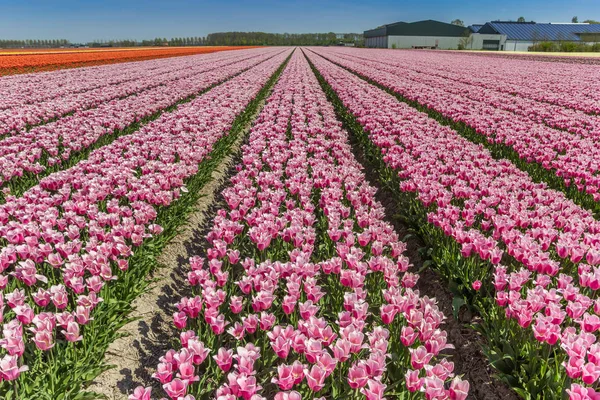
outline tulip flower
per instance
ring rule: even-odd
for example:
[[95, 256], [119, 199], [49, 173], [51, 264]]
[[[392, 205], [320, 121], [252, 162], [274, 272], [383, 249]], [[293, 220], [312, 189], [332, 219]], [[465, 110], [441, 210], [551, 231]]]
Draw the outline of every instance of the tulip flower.
[[0, 376], [3, 380], [12, 381], [18, 378], [22, 372], [29, 370], [27, 366], [18, 367], [18, 357], [14, 355], [5, 355], [0, 361]]
[[305, 369], [304, 374], [306, 377], [309, 388], [314, 392], [318, 392], [322, 389], [324, 385], [324, 381], [326, 377], [326, 371], [317, 365], [313, 365], [311, 369]]
[[148, 387], [147, 388], [141, 387], [139, 387], [134, 390], [133, 394], [132, 394], [128, 396], [128, 400], [151, 400], [151, 394], [152, 388]]
[[217, 355], [213, 356], [216, 362], [220, 369], [224, 372], [228, 372], [231, 367], [233, 360], [232, 355], [233, 357], [233, 351], [229, 349], [221, 348], [218, 351]]

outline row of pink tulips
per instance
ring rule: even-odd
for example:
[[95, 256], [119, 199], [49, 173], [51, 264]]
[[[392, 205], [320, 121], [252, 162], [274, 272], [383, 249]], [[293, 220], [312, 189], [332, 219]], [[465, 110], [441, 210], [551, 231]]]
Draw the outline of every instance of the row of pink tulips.
[[39, 174], [49, 167], [62, 163], [69, 159], [72, 153], [81, 151], [96, 143], [100, 138], [122, 129], [188, 97], [201, 91], [273, 56], [281, 50], [252, 51], [250, 55], [243, 51], [234, 53], [234, 58], [228, 56], [221, 60], [204, 60], [182, 72], [174, 72], [174, 76], [156, 86], [154, 85], [133, 96], [107, 102], [93, 109], [81, 111], [52, 123], [36, 127], [27, 132], [22, 132], [0, 141], [0, 165], [3, 186], [9, 181], [26, 173]]
[[[450, 346], [446, 341], [447, 333], [440, 329], [444, 317], [431, 298], [421, 297], [413, 288], [419, 276], [408, 271], [409, 261], [402, 253], [405, 248], [390, 225], [384, 222], [382, 206], [374, 200], [375, 189], [368, 185], [351, 151], [347, 133], [342, 128], [301, 51], [296, 51], [251, 131], [248, 144], [242, 149], [243, 160], [229, 187], [222, 193], [228, 207], [217, 212], [208, 240], [207, 258], [191, 257], [188, 281], [196, 295], [190, 298], [181, 298], [173, 322], [181, 332], [179, 350], [169, 350], [162, 358], [155, 375], [171, 399], [189, 400], [212, 391], [217, 399], [295, 399], [315, 397], [383, 399], [389, 386], [397, 394], [423, 393], [426, 399], [466, 399], [469, 385], [453, 375], [453, 365], [439, 353]], [[151, 389], [140, 387], [129, 397], [134, 400], [149, 400]], [[218, 387], [207, 387], [207, 381], [199, 375], [218, 381]], [[379, 308], [379, 315], [370, 313]]]
[[[567, 186], [573, 185], [580, 191], [592, 195], [595, 201], [600, 201], [600, 180], [598, 160], [600, 156], [599, 141], [595, 134], [586, 135], [574, 134], [533, 122], [527, 117], [502, 110], [484, 99], [474, 100], [464, 95], [454, 93], [440, 87], [434, 87], [427, 83], [421, 83], [426, 79], [410, 77], [405, 77], [405, 71], [377, 62], [372, 62], [362, 59], [357, 60], [338, 56], [334, 50], [320, 53], [345, 66], [370, 78], [409, 99], [436, 110], [446, 117], [458, 122], [462, 122], [475, 129], [478, 133], [487, 137], [490, 142], [503, 144], [513, 149], [522, 159], [533, 162], [563, 178]], [[530, 113], [535, 110], [525, 110]]]
[[[369, 135], [372, 143], [380, 149], [386, 164], [401, 179], [400, 190], [415, 193], [420, 203], [429, 209], [428, 220], [461, 245], [464, 257], [476, 256], [493, 264], [497, 304], [506, 308], [506, 317], [516, 319], [521, 327], [530, 329], [538, 341], [561, 347], [569, 357], [564, 370], [575, 382], [590, 385], [590, 396], [600, 377], [600, 357], [596, 334], [600, 328], [600, 303], [596, 302], [600, 260], [600, 225], [591, 214], [566, 199], [562, 193], [550, 190], [543, 184], [536, 184], [527, 175], [505, 160], [494, 160], [487, 150], [464, 139], [457, 133], [356, 76], [309, 51], [309, 57], [345, 105]], [[572, 398], [577, 399], [577, 393], [589, 390], [573, 384]], [[510, 270], [502, 262], [510, 261], [508, 255], [514, 259]]]
[[[8, 134], [14, 135], [24, 132], [28, 126], [41, 124], [53, 118], [59, 118], [69, 113], [80, 112], [103, 105], [106, 107], [108, 102], [114, 101], [118, 103], [122, 98], [145, 92], [146, 94], [154, 88], [159, 89], [163, 86], [209, 71], [228, 61], [232, 63], [254, 56], [262, 54], [261, 50], [250, 50], [237, 54], [233, 52], [222, 52], [210, 54], [204, 57], [178, 58], [160, 68], [147, 69], [154, 64], [143, 62], [137, 63], [138, 68], [122, 76], [121, 82], [112, 84], [107, 82], [102, 86], [82, 92], [65, 93], [59, 97], [50, 99], [46, 101], [26, 104], [11, 108], [0, 112], [0, 136]], [[106, 72], [99, 70], [98, 75], [105, 76]], [[80, 84], [84, 87], [89, 83], [84, 81]], [[91, 114], [90, 119], [95, 117]]]
[[[60, 362], [63, 353], [82, 339], [81, 328], [93, 318], [93, 309], [103, 300], [98, 296], [103, 287], [129, 268], [128, 260], [145, 238], [162, 233], [162, 228], [154, 223], [159, 207], [172, 205], [186, 190], [183, 181], [197, 173], [200, 163], [209, 157], [214, 146], [229, 130], [236, 117], [254, 98], [268, 79], [289, 55], [289, 50], [279, 50], [277, 55], [257, 65], [170, 113], [163, 114], [160, 118], [131, 135], [124, 136], [90, 154], [89, 158], [68, 169], [48, 176], [21, 197], [7, 196], [5, 204], [0, 205], [0, 286], [2, 290], [0, 308], [4, 326], [1, 338], [0, 382], [15, 380], [31, 364], [44, 357], [44, 352], [58, 352], [54, 362]], [[37, 349], [28, 360], [23, 358], [25, 346], [30, 347], [33, 342]]]
[[[425, 52], [409, 51], [390, 55], [390, 59], [405, 57], [413, 60], [413, 66], [417, 65], [425, 70], [431, 69], [434, 65], [445, 74], [459, 81], [469, 82], [479, 86], [520, 97], [582, 111], [591, 114], [600, 114], [600, 73], [596, 65], [569, 64], [557, 62], [550, 62], [534, 61], [526, 58], [510, 60], [503, 58], [495, 58], [484, 55], [480, 56], [463, 55], [454, 53]], [[355, 53], [368, 54], [365, 49]]]
[[420, 63], [415, 63], [415, 59], [406, 57], [406, 53], [400, 52], [379, 51], [366, 53], [358, 52], [349, 53], [340, 51], [335, 53], [345, 59], [366, 61], [371, 65], [383, 64], [383, 68], [388, 72], [395, 72], [402, 71], [402, 78], [407, 79], [415, 84], [422, 84], [429, 90], [433, 89], [447, 93], [443, 97], [458, 96], [458, 101], [465, 97], [477, 103], [483, 103], [498, 109], [511, 112], [495, 114], [494, 119], [513, 114], [524, 117], [523, 122], [532, 121], [570, 132], [582, 137], [600, 140], [600, 120], [597, 116], [588, 114], [582, 111], [564, 107], [560, 105], [539, 101], [497, 89], [491, 82], [473, 77], [468, 69], [456, 70], [447, 70], [436, 64], [430, 64], [426, 67]]
[[[136, 80], [160, 70], [170, 70], [170, 60], [164, 59], [157, 59], [139, 62], [132, 62], [99, 66], [83, 67], [73, 71], [61, 70], [31, 74], [22, 74], [0, 77], [0, 110], [15, 109], [30, 104], [43, 102], [76, 94], [80, 94], [109, 85], [118, 85], [130, 81]], [[192, 60], [191, 56], [174, 58], [175, 63], [183, 63], [188, 66]]]

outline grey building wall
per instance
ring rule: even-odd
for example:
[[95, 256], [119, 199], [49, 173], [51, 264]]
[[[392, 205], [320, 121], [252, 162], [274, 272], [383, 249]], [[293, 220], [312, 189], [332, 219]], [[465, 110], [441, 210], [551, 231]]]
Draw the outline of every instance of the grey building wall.
[[424, 36], [388, 36], [388, 48], [408, 49], [416, 47], [434, 47], [440, 49], [458, 49], [461, 37], [446, 37]]
[[528, 51], [529, 47], [534, 45], [533, 41], [523, 41], [511, 40], [507, 40], [506, 43], [505, 47], [505, 51], [524, 51], [524, 52]]
[[494, 42], [498, 42], [497, 50], [506, 50], [506, 42], [507, 38], [506, 35], [490, 34], [481, 34], [475, 33], [470, 36], [466, 49], [475, 50], [494, 50], [490, 48], [486, 48], [485, 44], [489, 45]]
[[365, 38], [365, 46], [369, 48], [387, 48], [388, 38], [387, 36], [376, 36], [378, 37], [373, 37]]
[[[460, 42], [464, 42], [464, 38], [460, 37], [411, 36], [378, 36], [376, 37], [365, 38], [365, 46], [372, 48], [386, 48], [409, 49], [417, 47], [430, 47], [449, 50], [458, 49]], [[528, 48], [533, 45], [532, 41], [507, 40], [507, 36], [498, 34], [484, 34], [474, 33], [470, 37], [467, 43], [467, 49], [476, 50], [495, 50], [489, 46], [496, 42], [498, 43], [497, 51], [528, 51]]]

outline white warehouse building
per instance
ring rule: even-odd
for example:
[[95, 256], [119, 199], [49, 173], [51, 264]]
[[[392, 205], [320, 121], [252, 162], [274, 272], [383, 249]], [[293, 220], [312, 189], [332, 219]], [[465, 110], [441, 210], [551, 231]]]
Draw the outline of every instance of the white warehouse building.
[[468, 28], [432, 20], [426, 20], [411, 23], [399, 22], [382, 26], [375, 29], [364, 32], [365, 44], [366, 47], [388, 48], [397, 48], [401, 49], [414, 48], [457, 49], [461, 41], [465, 36], [467, 37], [472, 33]]
[[365, 47], [408, 49], [412, 48], [455, 49], [462, 47], [475, 50], [526, 51], [535, 44], [543, 41], [558, 42], [578, 42], [591, 43], [600, 42], [600, 25], [581, 23], [542, 23], [528, 22], [494, 21], [481, 25], [473, 25], [467, 28], [432, 20], [425, 20], [412, 23], [399, 22], [386, 25], [364, 32]]
[[[477, 31], [473, 35], [474, 38], [479, 35], [488, 36], [498, 36], [498, 47], [494, 50], [515, 51], [526, 51], [535, 44], [541, 42], [582, 42], [590, 44], [600, 41], [600, 25], [596, 24], [580, 23], [546, 23], [524, 22], [500, 21], [493, 21], [487, 23], [480, 27], [475, 26], [470, 28]], [[472, 47], [476, 50], [480, 47]]]

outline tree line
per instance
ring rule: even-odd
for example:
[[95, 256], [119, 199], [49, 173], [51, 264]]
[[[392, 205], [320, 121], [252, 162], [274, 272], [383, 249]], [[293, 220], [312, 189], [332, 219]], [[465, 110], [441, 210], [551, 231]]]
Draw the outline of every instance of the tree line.
[[140, 41], [127, 39], [123, 40], [96, 40], [85, 44], [91, 47], [125, 47], [148, 46], [201, 46], [206, 45], [206, 38], [202, 37], [178, 37], [169, 39], [158, 37], [153, 39]]
[[153, 39], [140, 41], [128, 39], [118, 40], [95, 40], [84, 44], [80, 43], [72, 43], [65, 39], [41, 40], [0, 40], [0, 48], [40, 48], [89, 46], [90, 47], [121, 47], [154, 46], [227, 46], [240, 45], [293, 46], [306, 45], [317, 46], [347, 44], [353, 44], [359, 46], [363, 43], [363, 35], [358, 33], [338, 34], [332, 32], [326, 33], [311, 33], [301, 34], [253, 32], [220, 32], [210, 34], [205, 37], [177, 37], [168, 39], [158, 37]]
[[236, 45], [247, 46], [257, 45], [278, 46], [287, 46], [310, 45], [318, 46], [325, 45], [334, 45], [348, 43], [353, 43], [359, 46], [363, 41], [363, 35], [354, 33], [344, 34], [337, 34], [332, 32], [324, 33], [291, 34], [287, 33], [280, 34], [276, 33], [254, 32], [220, 32], [210, 34], [204, 37], [157, 38], [150, 40], [144, 40], [140, 41], [126, 40], [96, 41], [87, 44], [92, 47], [122, 47], [145, 46], [232, 46]]
[[0, 39], [0, 48], [54, 48], [69, 45], [69, 41], [65, 39], [34, 40], [6, 40]]
[[351, 43], [358, 45], [362, 43], [364, 35], [355, 33], [341, 34], [337, 34], [332, 32], [326, 33], [316, 33], [296, 34], [282, 33], [284, 34], [257, 32], [221, 32], [219, 33], [212, 33], [207, 36], [206, 40], [208, 45], [255, 45], [286, 46], [311, 45], [318, 46]]

